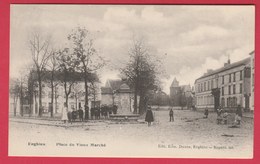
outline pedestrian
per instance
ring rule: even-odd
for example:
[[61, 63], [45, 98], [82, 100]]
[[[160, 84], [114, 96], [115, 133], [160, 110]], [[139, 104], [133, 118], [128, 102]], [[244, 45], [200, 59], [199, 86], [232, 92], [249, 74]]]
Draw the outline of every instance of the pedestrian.
[[118, 109], [117, 105], [113, 105], [112, 111], [114, 115], [117, 114], [117, 109]]
[[149, 106], [147, 111], [146, 114], [145, 121], [148, 122], [148, 127], [151, 126], [151, 122], [155, 121], [154, 120], [153, 114], [151, 110], [151, 107]]
[[90, 111], [91, 119], [93, 119], [95, 115], [95, 108], [93, 107], [91, 107]]
[[68, 108], [68, 114], [67, 112], [68, 118], [68, 122], [72, 124], [72, 112], [71, 108]]
[[73, 106], [72, 111], [72, 122], [75, 122], [77, 118], [77, 112]]
[[65, 124], [68, 120], [68, 115], [67, 114], [68, 110], [67, 105], [65, 102], [64, 105], [62, 109], [62, 116], [61, 120], [64, 121]]
[[223, 115], [223, 121], [225, 125], [227, 125], [228, 117], [229, 114], [228, 114], [227, 110], [224, 110]]
[[79, 107], [78, 114], [79, 112], [79, 119], [82, 123], [83, 121], [83, 112], [82, 107]]
[[217, 108], [217, 124], [221, 124], [222, 120], [222, 107], [220, 106], [218, 110]]
[[242, 110], [240, 105], [237, 106], [237, 107], [235, 119], [235, 123], [238, 125], [242, 124], [241, 123], [242, 115]]
[[208, 110], [208, 109], [207, 106], [204, 113], [206, 119], [207, 117], [208, 119], [208, 113], [209, 115]]
[[173, 118], [174, 113], [172, 107], [169, 112], [170, 120], [170, 122], [174, 121], [174, 116]]

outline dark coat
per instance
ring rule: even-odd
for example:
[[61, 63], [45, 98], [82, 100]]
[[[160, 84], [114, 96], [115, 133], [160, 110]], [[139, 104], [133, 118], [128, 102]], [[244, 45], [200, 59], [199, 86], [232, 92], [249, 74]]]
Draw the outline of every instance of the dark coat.
[[236, 112], [237, 115], [241, 117], [242, 117], [242, 110], [240, 106], [238, 106]]
[[83, 116], [83, 110], [81, 109], [78, 110], [79, 115], [79, 119], [80, 117], [82, 120]]
[[173, 116], [173, 110], [170, 110], [169, 115], [172, 116]]
[[154, 120], [153, 114], [151, 110], [147, 110], [146, 114], [145, 121], [149, 122], [153, 122]]

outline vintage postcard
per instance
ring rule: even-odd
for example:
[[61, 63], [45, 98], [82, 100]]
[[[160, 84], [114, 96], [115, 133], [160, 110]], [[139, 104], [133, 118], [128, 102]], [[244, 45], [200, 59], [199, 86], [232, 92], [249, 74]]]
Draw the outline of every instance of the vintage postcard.
[[255, 53], [255, 5], [74, 5], [40, 4], [36, 5], [12, 4], [10, 10], [10, 68], [9, 99], [9, 137], [8, 156], [89, 157], [133, 157], [156, 158], [220, 158], [253, 159], [254, 143], [254, 103]]

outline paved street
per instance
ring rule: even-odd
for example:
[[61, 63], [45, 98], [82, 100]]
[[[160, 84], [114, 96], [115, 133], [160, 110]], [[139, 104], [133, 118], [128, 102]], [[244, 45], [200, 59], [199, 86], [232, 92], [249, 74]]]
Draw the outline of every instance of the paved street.
[[[229, 125], [216, 125], [216, 113], [209, 113], [209, 119], [203, 119], [203, 113], [186, 110], [175, 110], [174, 112], [175, 122], [169, 122], [168, 111], [154, 111], [155, 121], [151, 127], [148, 127], [144, 120], [139, 120], [139, 122], [134, 122], [130, 123], [124, 122], [117, 122], [106, 120], [90, 120], [89, 122], [81, 123], [75, 123], [66, 125], [60, 121], [54, 121], [29, 119], [10, 118], [10, 139], [9, 144], [13, 146], [31, 142], [41, 142], [66, 143], [70, 142], [77, 143], [87, 142], [104, 143], [113, 145], [114, 144], [118, 145], [123, 144], [156, 145], [156, 147], [160, 145], [167, 145], [171, 144], [175, 146], [183, 145], [184, 146], [196, 145], [207, 146], [215, 146], [219, 147], [232, 146], [234, 153], [243, 151], [247, 153], [252, 151], [253, 143], [253, 118], [243, 118], [241, 128], [229, 128], [230, 124], [233, 122], [234, 116], [230, 116]], [[232, 153], [229, 155], [233, 156]]]

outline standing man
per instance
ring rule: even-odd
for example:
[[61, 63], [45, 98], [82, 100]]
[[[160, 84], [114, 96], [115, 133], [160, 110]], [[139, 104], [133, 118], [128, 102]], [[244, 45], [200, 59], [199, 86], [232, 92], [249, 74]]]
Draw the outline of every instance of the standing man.
[[79, 112], [79, 119], [82, 123], [83, 121], [83, 112], [82, 107], [79, 107], [78, 114]]
[[209, 115], [208, 110], [208, 108], [206, 106], [204, 114], [206, 119], [207, 117], [208, 119], [208, 113]]
[[173, 113], [174, 114], [172, 107], [169, 112], [170, 120], [170, 122], [174, 121]]
[[218, 110], [217, 108], [217, 124], [221, 124], [222, 120], [222, 108], [220, 105]]
[[236, 124], [239, 125], [241, 124], [242, 114], [242, 112], [241, 105], [238, 105], [237, 107], [235, 119]]

